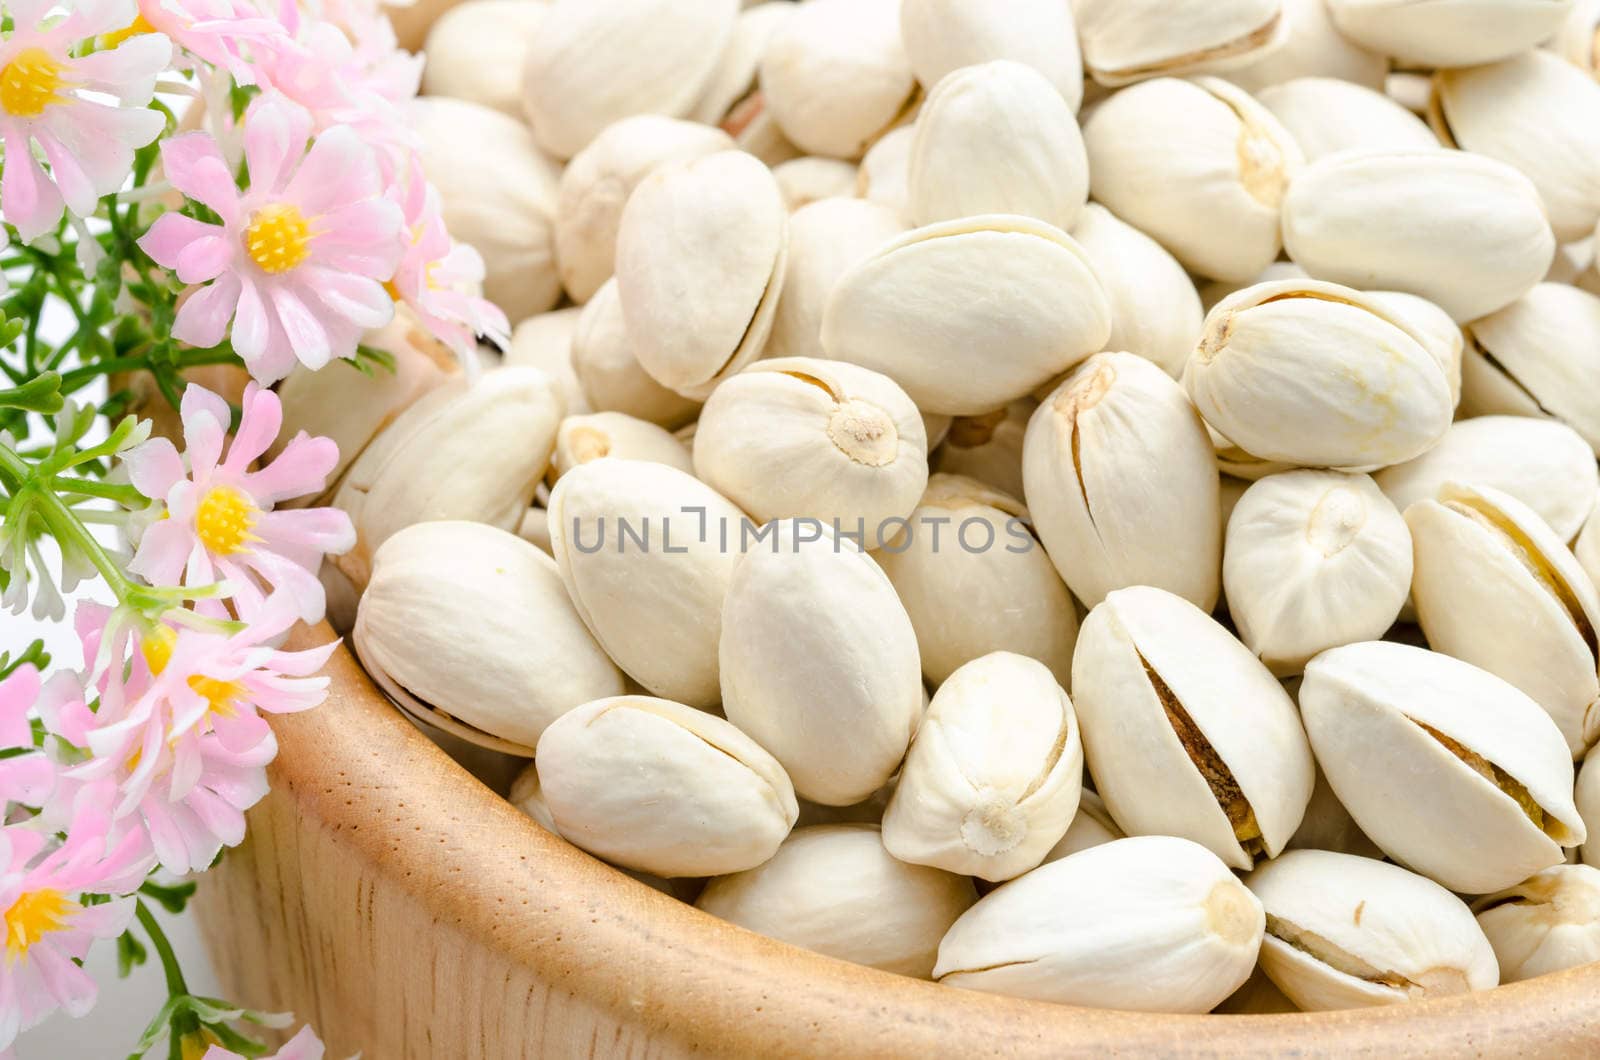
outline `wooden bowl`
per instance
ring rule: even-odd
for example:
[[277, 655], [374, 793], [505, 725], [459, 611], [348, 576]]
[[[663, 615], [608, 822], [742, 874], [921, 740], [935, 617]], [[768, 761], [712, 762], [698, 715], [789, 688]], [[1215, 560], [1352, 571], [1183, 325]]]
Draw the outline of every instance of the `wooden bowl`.
[[[343, 648], [331, 660], [329, 701], [309, 713], [272, 719], [280, 745], [269, 795], [250, 813], [248, 839], [202, 879], [200, 911], [214, 961], [230, 996], [254, 1008], [293, 1011], [324, 1034], [334, 1058], [361, 1050], [368, 1060], [709, 1054], [742, 1057], [996, 1055], [1577, 1056], [1600, 1052], [1600, 964], [1468, 996], [1402, 1006], [1331, 1013], [1263, 1016], [1168, 1016], [1076, 1009], [943, 987], [828, 959], [733, 927], [632, 880], [542, 830], [451, 760], [385, 700]], [[332, 637], [324, 627], [297, 637], [302, 646]]]

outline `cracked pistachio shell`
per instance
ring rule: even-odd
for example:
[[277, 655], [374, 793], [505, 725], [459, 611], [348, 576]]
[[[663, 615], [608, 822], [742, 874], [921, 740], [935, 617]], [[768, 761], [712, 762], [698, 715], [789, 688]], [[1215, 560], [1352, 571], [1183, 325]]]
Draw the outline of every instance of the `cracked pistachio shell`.
[[1257, 858], [1279, 855], [1302, 820], [1314, 783], [1313, 759], [1292, 700], [1264, 665], [1212, 618], [1187, 601], [1162, 590], [1142, 586], [1115, 591], [1089, 613], [1079, 632], [1071, 681], [1089, 767], [1096, 788], [1116, 822], [1130, 834], [1177, 834], [1201, 843], [1232, 867], [1248, 870]]
[[421, 90], [424, 95], [458, 98], [494, 108], [518, 120], [523, 120], [521, 72], [531, 40], [551, 5], [527, 0], [468, 0], [445, 11], [430, 27], [423, 50], [427, 60], [422, 71]]
[[799, 810], [788, 778], [774, 758], [729, 722], [692, 707], [664, 699], [632, 695], [598, 699], [575, 708], [549, 726], [539, 740], [535, 759], [544, 799], [559, 834], [583, 850], [625, 867], [666, 877], [719, 875], [753, 868], [771, 858], [795, 822]]
[[[1600, 588], [1600, 519], [1592, 515], [1578, 536], [1574, 545], [1574, 554], [1594, 585]], [[1600, 504], [1595, 510], [1600, 512]]]
[[404, 411], [365, 449], [346, 474], [334, 502], [350, 514], [357, 532], [357, 545], [335, 563], [358, 587], [365, 586], [374, 553], [394, 533], [411, 524], [457, 518], [514, 530], [546, 470], [563, 410], [554, 382], [537, 368], [506, 367], [487, 372], [473, 382], [462, 379], [437, 387]]
[[914, 123], [891, 130], [872, 145], [863, 157], [858, 168], [857, 194], [863, 198], [903, 212], [909, 202], [909, 162], [912, 142], [915, 134]]
[[1571, 425], [1600, 454], [1600, 297], [1568, 285], [1541, 283], [1502, 310], [1472, 322], [1468, 330], [1471, 340], [1464, 355], [1462, 412], [1467, 415], [1498, 413], [1550, 417]]
[[1202, 331], [1204, 315], [1195, 285], [1178, 261], [1154, 240], [1098, 204], [1089, 203], [1070, 231], [1088, 256], [1110, 302], [1112, 329], [1105, 348], [1130, 352], [1150, 360], [1176, 379]]
[[926, 866], [907, 864], [890, 856], [880, 840], [878, 827], [868, 824], [827, 824], [796, 829], [768, 862], [756, 868], [711, 881], [696, 903], [699, 909], [760, 934], [852, 963], [925, 979], [931, 975], [940, 942], [952, 923], [976, 901], [977, 895], [970, 879]]
[[1392, 57], [1402, 66], [1463, 67], [1492, 62], [1515, 55], [1551, 37], [1562, 24], [1573, 4], [1570, 0], [1326, 0], [1336, 27], [1352, 40], [1376, 52]]
[[760, 60], [760, 82], [767, 107], [785, 137], [807, 154], [854, 159], [899, 121], [915, 99], [917, 88], [910, 61], [900, 39], [898, 0], [805, 0], [768, 38]]
[[558, 429], [552, 463], [552, 471], [558, 477], [583, 464], [606, 457], [655, 462], [692, 474], [693, 464], [687, 449], [672, 433], [655, 424], [616, 412], [602, 412], [565, 418]]
[[1068, 684], [1078, 621], [1071, 597], [1044, 551], [1027, 530], [1027, 510], [1017, 500], [971, 479], [940, 473], [930, 479], [927, 490], [910, 518], [909, 530], [877, 553], [878, 561], [894, 585], [915, 629], [925, 677], [937, 686], [973, 660], [993, 652], [1015, 652], [1042, 662], [1062, 685]]
[[1416, 459], [1378, 471], [1374, 477], [1379, 487], [1402, 512], [1415, 502], [1434, 499], [1445, 484], [1455, 482], [1492, 488], [1513, 496], [1540, 516], [1563, 542], [1573, 540], [1595, 508], [1600, 482], [1593, 450], [1574, 429], [1552, 420], [1497, 414], [1454, 422], [1438, 445]]
[[1208, 278], [1243, 282], [1275, 260], [1281, 248], [1280, 212], [1292, 176], [1303, 162], [1300, 149], [1275, 117], [1241, 89], [1212, 77], [1183, 80], [1163, 77], [1120, 91], [1098, 106], [1085, 124], [1084, 137], [1090, 165], [1092, 197], [1127, 222], [1157, 240], [1190, 270]]
[[1496, 955], [1465, 902], [1435, 882], [1397, 866], [1373, 859], [1326, 851], [1297, 850], [1256, 868], [1244, 881], [1264, 906], [1267, 924], [1260, 957], [1265, 972], [1302, 1011], [1322, 1011], [1387, 1005], [1458, 995], [1499, 985]]
[[999, 60], [958, 69], [942, 78], [930, 91], [917, 118], [908, 171], [909, 217], [916, 226], [982, 214], [1016, 214], [1034, 217], [1066, 231], [1076, 221], [1088, 198], [1089, 172], [1082, 136], [1072, 109], [1044, 75], [1019, 62]]
[[558, 834], [573, 845], [617, 865], [658, 876], [716, 876], [754, 867], [774, 856], [800, 811], [789, 779], [773, 756], [721, 718], [673, 701], [638, 695], [620, 695], [580, 705], [559, 718], [538, 739], [539, 786]]
[[576, 373], [572, 355], [573, 339], [582, 310], [580, 306], [572, 306], [537, 314], [520, 322], [512, 332], [510, 346], [504, 353], [504, 363], [509, 366], [520, 365], [538, 368], [554, 379], [568, 415], [584, 414], [593, 411]]
[[1600, 83], [1551, 52], [1536, 49], [1497, 63], [1465, 69], [1443, 70], [1436, 73], [1429, 117], [1441, 138], [1455, 146], [1503, 161], [1525, 174], [1539, 190], [1557, 240], [1569, 242], [1591, 236], [1600, 217], [1600, 170], [1593, 161], [1600, 156]]
[[[734, 30], [709, 82], [689, 116], [692, 120], [711, 126], [735, 127], [741, 120], [740, 109], [759, 99], [759, 63], [768, 41], [781, 24], [796, 11], [795, 4], [781, 2], [745, 4], [735, 23]], [[750, 146], [741, 141], [741, 148], [751, 150]], [[751, 151], [766, 160], [758, 151]]]
[[1311, 657], [1332, 646], [1380, 638], [1396, 619], [1407, 598], [1412, 576], [1412, 542], [1404, 518], [1368, 475], [1318, 470], [1296, 470], [1263, 478], [1246, 490], [1229, 521], [1224, 547], [1223, 582], [1230, 613], [1244, 643], [1278, 676], [1298, 673]]
[[1256, 285], [1224, 299], [1208, 314], [1204, 334], [1184, 373], [1187, 392], [1210, 426], [1255, 457], [1307, 466], [1362, 470], [1411, 460], [1436, 444], [1450, 426], [1453, 405], [1445, 370], [1399, 314], [1361, 292], [1329, 283], [1289, 280]]
[[1261, 89], [1257, 99], [1282, 123], [1300, 147], [1309, 163], [1346, 149], [1401, 151], [1437, 149], [1440, 143], [1424, 121], [1380, 92], [1370, 88], [1329, 77], [1306, 77]]
[[1100, 84], [1114, 87], [1155, 77], [1224, 70], [1245, 66], [1283, 46], [1289, 29], [1279, 0], [1074, 0], [1073, 5], [1087, 72]]
[[979, 416], [954, 418], [937, 452], [934, 465], [937, 471], [972, 479], [1013, 498], [1021, 498], [1024, 494], [1022, 471], [1023, 444], [1028, 423], [1039, 403], [1030, 397], [1009, 403], [1005, 408]]
[[[1322, 771], [1318, 767], [1312, 796], [1301, 824], [1288, 844], [1290, 850], [1307, 849], [1330, 851], [1381, 860], [1384, 854], [1361, 830], [1334, 792]], [[1293, 691], [1297, 693], [1299, 681], [1295, 678]]]
[[1571, 5], [1570, 12], [1557, 34], [1546, 44], [1549, 48], [1592, 77], [1600, 78], [1600, 0], [1576, 0]]
[[988, 215], [924, 226], [889, 242], [841, 276], [827, 302], [822, 321], [822, 346], [828, 356], [878, 370], [896, 380], [925, 412], [973, 416], [1000, 408], [1100, 349], [1111, 331], [1110, 306], [1084, 250], [1061, 230], [1034, 219], [1011, 215]]
[[1391, 858], [1460, 893], [1485, 893], [1506, 887], [1563, 860], [1562, 847], [1581, 844], [1586, 834], [1573, 802], [1571, 754], [1556, 724], [1531, 698], [1494, 675], [1452, 657], [1405, 644], [1368, 642], [1332, 649], [1311, 660], [1299, 693], [1301, 711], [1316, 757], [1334, 791], [1361, 829]]
[[[1585, 825], [1593, 827], [1596, 838], [1600, 840], [1600, 753], [1591, 751], [1579, 768], [1575, 789], [1575, 803]], [[1600, 846], [1588, 842], [1580, 848], [1581, 861], [1586, 864], [1595, 865], [1600, 862]]]
[[745, 517], [732, 503], [688, 474], [663, 464], [621, 459], [602, 459], [579, 465], [559, 479], [547, 504], [552, 550], [574, 605], [598, 641], [625, 672], [650, 692], [706, 709], [717, 704], [719, 696], [717, 649], [723, 603], [738, 556], [737, 537]]
[[696, 432], [693, 459], [696, 474], [760, 522], [804, 516], [876, 533], [886, 521], [906, 517], [916, 505], [927, 482], [927, 445], [923, 421], [906, 393], [888, 377], [853, 364], [809, 358], [763, 360], [720, 384], [704, 406]]
[[827, 805], [851, 805], [883, 786], [899, 767], [922, 713], [921, 671], [914, 630], [887, 577], [868, 555], [815, 520], [788, 520], [768, 525], [765, 539], [752, 542], [735, 566], [720, 620], [720, 657], [723, 707], [729, 719], [754, 737], [783, 763], [803, 798]]
[[424, 172], [439, 192], [442, 214], [452, 237], [477, 249], [484, 261], [483, 295], [515, 321], [553, 308], [562, 294], [554, 232], [557, 208], [559, 168], [537, 145], [523, 122], [493, 109], [458, 99], [431, 97], [413, 100], [407, 115], [419, 138]]
[[638, 185], [623, 211], [617, 242], [616, 275], [623, 316], [639, 362], [656, 381], [690, 398], [704, 399], [718, 382], [759, 356], [769, 334], [786, 263], [787, 211], [771, 171], [753, 156], [737, 151], [724, 151], [657, 169]]
[[1469, 662], [1512, 683], [1541, 705], [1556, 722], [1575, 758], [1600, 738], [1600, 657], [1595, 631], [1600, 625], [1600, 598], [1573, 554], [1545, 522], [1519, 500], [1486, 486], [1464, 486], [1448, 483], [1431, 499], [1414, 502], [1405, 512], [1414, 540], [1416, 569], [1412, 589], [1420, 626], [1433, 649]]
[[1252, 93], [1271, 86], [1306, 77], [1331, 78], [1382, 91], [1389, 66], [1387, 58], [1360, 46], [1346, 37], [1334, 26], [1325, 0], [1283, 0], [1283, 18], [1287, 25], [1287, 37], [1281, 46], [1244, 66], [1229, 70], [1224, 76]]
[[1438, 362], [1445, 373], [1451, 396], [1452, 410], [1459, 406], [1462, 392], [1462, 368], [1465, 345], [1465, 332], [1444, 310], [1428, 300], [1408, 293], [1391, 291], [1367, 291], [1367, 296], [1397, 318]]
[[813, 357], [822, 355], [821, 335], [822, 321], [827, 300], [839, 277], [884, 245], [908, 230], [897, 209], [865, 199], [833, 198], [802, 206], [790, 216], [788, 260], [765, 357]]
[[1520, 298], [1542, 278], [1553, 260], [1556, 243], [1536, 187], [1523, 175], [1503, 162], [1459, 150], [1340, 152], [1309, 164], [1295, 177], [1283, 202], [1283, 243], [1290, 257], [1316, 278], [1359, 288], [1406, 291], [1432, 301], [1461, 323], [1488, 314]]
[[700, 403], [665, 387], [646, 372], [640, 364], [622, 310], [617, 283], [613, 278], [582, 308], [571, 339], [571, 365], [587, 401], [594, 410], [622, 412], [674, 430], [693, 421], [699, 413]]
[[1000, 650], [962, 665], [940, 686], [910, 748], [882, 822], [884, 847], [900, 860], [994, 881], [1010, 879], [1036, 867], [1065, 833], [1076, 812], [1082, 787], [1083, 752], [1072, 704], [1048, 668], [1034, 659]]
[[1214, 1007], [1250, 977], [1265, 928], [1260, 903], [1211, 852], [1188, 840], [1166, 836], [1145, 836], [1117, 840], [1044, 865], [985, 896], [957, 921], [941, 943], [934, 976], [947, 985], [1085, 1007], [1157, 1012], [1202, 1013]]
[[648, 113], [625, 118], [608, 126], [571, 160], [561, 174], [555, 232], [561, 278], [567, 292], [577, 303], [587, 302], [613, 273], [616, 244], [623, 210], [632, 192], [646, 177], [663, 165], [694, 159], [733, 147], [733, 140], [718, 128]]
[[1065, 834], [1045, 856], [1044, 863], [1056, 861], [1076, 853], [1126, 837], [1111, 817], [1099, 796], [1086, 788], [1081, 794], [1078, 810]]
[[1511, 983], [1600, 961], [1600, 869], [1587, 865], [1559, 865], [1543, 870], [1514, 887], [1480, 898], [1473, 905], [1479, 924], [1498, 957], [1501, 983]]
[[826, 199], [852, 200], [856, 192], [858, 172], [855, 164], [837, 159], [805, 156], [788, 160], [771, 168], [786, 205], [790, 211], [796, 211], [809, 204]]
[[1072, 593], [1092, 608], [1111, 591], [1131, 584], [1165, 588], [1209, 609], [1218, 597], [1222, 545], [1219, 510], [1219, 478], [1211, 446], [1202, 423], [1179, 385], [1148, 361], [1128, 353], [1103, 353], [1087, 360], [1034, 412], [1025, 437], [1023, 459], [1025, 494], [1039, 537]]
[[425, 718], [441, 712], [465, 727], [519, 745], [527, 755], [547, 726], [580, 703], [622, 692], [622, 675], [589, 634], [567, 596], [558, 568], [549, 556], [514, 534], [476, 522], [441, 521], [415, 524], [394, 534], [374, 556], [372, 577], [361, 599], [352, 637], [363, 663], [385, 689], [424, 706]]
[[995, 60], [1010, 60], [1031, 66], [1050, 81], [1073, 112], [1077, 110], [1083, 95], [1083, 68], [1071, 4], [1045, 0], [1015, 0], [1000, 7], [985, 0], [905, 0], [900, 9], [900, 29], [905, 47], [918, 80], [929, 90], [953, 70]]
[[686, 116], [709, 83], [726, 44], [733, 35], [739, 8], [737, 0], [607, 0], [559, 0], [552, 4], [529, 44], [523, 68], [523, 106], [534, 135], [546, 151], [562, 159], [574, 157], [610, 124], [622, 118], [645, 113]]

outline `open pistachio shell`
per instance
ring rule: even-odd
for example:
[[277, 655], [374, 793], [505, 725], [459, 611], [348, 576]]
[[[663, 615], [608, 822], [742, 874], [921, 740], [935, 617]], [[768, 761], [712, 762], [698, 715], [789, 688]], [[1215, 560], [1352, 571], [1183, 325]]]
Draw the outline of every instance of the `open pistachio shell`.
[[511, 346], [503, 353], [506, 366], [523, 365], [540, 369], [553, 379], [562, 398], [568, 415], [577, 415], [593, 411], [575, 371], [572, 354], [573, 340], [582, 308], [577, 305], [537, 314], [518, 323], [511, 334]]
[[522, 70], [528, 47], [550, 5], [519, 0], [467, 0], [442, 13], [430, 28], [423, 50], [427, 59], [422, 71], [421, 90], [424, 95], [452, 97], [491, 107], [522, 121]]
[[1262, 89], [1257, 98], [1282, 123], [1302, 149], [1308, 162], [1344, 150], [1427, 150], [1439, 147], [1438, 141], [1425, 122], [1377, 90], [1329, 77], [1306, 77]]
[[1086, 788], [1081, 794], [1078, 811], [1067, 831], [1045, 856], [1044, 863], [1056, 861], [1092, 847], [1098, 846], [1126, 837], [1111, 817], [1099, 796]]
[[1515, 886], [1481, 898], [1472, 904], [1480, 925], [1498, 956], [1501, 982], [1509, 983], [1600, 961], [1600, 869], [1587, 865], [1558, 865], [1544, 870]]
[[821, 332], [826, 302], [840, 276], [908, 229], [897, 209], [866, 199], [830, 198], [798, 208], [790, 217], [788, 255], [783, 284], [764, 358], [823, 356]]
[[1503, 59], [1523, 51], [1550, 37], [1561, 25], [1572, 5], [1569, 0], [1326, 0], [1335, 25], [1346, 36], [1369, 49], [1392, 57], [1403, 65], [1429, 67], [1464, 67]]
[[687, 473], [693, 473], [692, 461], [686, 447], [670, 432], [655, 424], [616, 412], [601, 412], [564, 418], [558, 429], [551, 470], [556, 478], [578, 466], [601, 458], [612, 457], [661, 463]]
[[664, 386], [643, 369], [636, 356], [636, 349], [623, 314], [615, 278], [606, 282], [580, 312], [571, 340], [571, 365], [588, 405], [594, 410], [621, 412], [675, 430], [693, 421], [699, 413], [700, 403]]
[[[1600, 840], [1600, 755], [1592, 750], [1579, 768], [1575, 790], [1575, 800], [1577, 808], [1585, 824], [1593, 829], [1593, 834]], [[1581, 847], [1580, 852], [1583, 863], [1593, 865], [1600, 864], [1600, 845], [1590, 841]]]
[[1266, 52], [1246, 65], [1229, 70], [1221, 76], [1256, 94], [1269, 86], [1307, 77], [1332, 78], [1381, 91], [1390, 66], [1386, 57], [1362, 47], [1339, 32], [1332, 22], [1325, 0], [1284, 0], [1282, 18], [1287, 24], [1287, 35], [1281, 47]]
[[1022, 498], [1024, 491], [1022, 472], [1023, 443], [1028, 422], [1039, 403], [1030, 397], [1009, 403], [1004, 409], [979, 416], [954, 418], [935, 455], [934, 466], [937, 471], [972, 479], [1013, 498]]
[[1284, 45], [1288, 31], [1281, 0], [1076, 0], [1073, 4], [1086, 66], [1094, 80], [1105, 86], [1118, 86], [1154, 77], [1224, 70], [1248, 64]]
[[1057, 3], [1053, 0], [1015, 0], [1000, 7], [983, 0], [904, 0], [900, 12], [901, 36], [918, 80], [929, 90], [954, 69], [1000, 59], [1021, 62], [1039, 71], [1051, 82], [1074, 113], [1083, 97], [1083, 68], [1071, 4]]

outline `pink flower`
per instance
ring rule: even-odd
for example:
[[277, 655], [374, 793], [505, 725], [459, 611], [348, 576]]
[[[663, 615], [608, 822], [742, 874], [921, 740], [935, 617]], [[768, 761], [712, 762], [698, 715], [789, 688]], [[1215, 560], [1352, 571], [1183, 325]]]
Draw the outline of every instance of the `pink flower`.
[[134, 899], [121, 897], [99, 905], [82, 903], [85, 894], [125, 894], [139, 887], [153, 864], [144, 835], [127, 831], [114, 839], [104, 790], [85, 789], [74, 808], [64, 843], [50, 851], [50, 835], [25, 824], [0, 828], [0, 909], [4, 909], [5, 944], [4, 971], [0, 976], [0, 1049], [8, 1048], [20, 1031], [32, 1027], [58, 1008], [77, 1018], [94, 1006], [96, 985], [78, 964], [94, 940], [115, 938], [125, 930], [134, 912]]
[[339, 125], [320, 134], [306, 150], [311, 120], [303, 109], [275, 97], [262, 97], [244, 122], [244, 140], [249, 189], [241, 194], [215, 141], [207, 133], [188, 133], [162, 142], [162, 160], [173, 185], [220, 216], [221, 225], [206, 223], [176, 212], [164, 213], [138, 243], [153, 260], [175, 271], [181, 282], [194, 285], [175, 317], [173, 336], [198, 347], [217, 346], [230, 331], [233, 345], [257, 380], [268, 384], [284, 377], [298, 360], [316, 369], [336, 357], [353, 357], [362, 332], [388, 323], [394, 308], [383, 287], [400, 260], [403, 219], [398, 208], [385, 198], [374, 154], [353, 128]]
[[[277, 1052], [261, 1060], [321, 1060], [325, 1052], [325, 1047], [312, 1030], [307, 1024]], [[200, 1060], [247, 1060], [243, 1056], [213, 1044]]]
[[480, 295], [485, 269], [481, 256], [470, 246], [454, 243], [448, 233], [440, 209], [438, 193], [423, 177], [420, 159], [412, 157], [404, 186], [397, 185], [390, 193], [400, 200], [406, 218], [407, 242], [400, 264], [390, 284], [392, 294], [411, 308], [434, 335], [452, 348], [471, 372], [476, 367], [476, 335], [483, 335], [502, 347], [509, 345], [510, 324], [502, 311]]
[[287, 37], [283, 24], [242, 0], [138, 0], [138, 13], [132, 24], [112, 38], [159, 31], [165, 35], [188, 56], [228, 72], [241, 84], [254, 84], [252, 57], [257, 47]]
[[[0, 181], [0, 211], [28, 242], [56, 228], [65, 207], [80, 217], [92, 214], [100, 198], [119, 189], [130, 173], [135, 150], [153, 141], [164, 128], [164, 115], [146, 107], [153, 95], [156, 76], [170, 63], [171, 42], [162, 34], [145, 34], [125, 40], [113, 49], [75, 56], [73, 48], [85, 39], [126, 27], [135, 17], [134, 0], [85, 0], [68, 6], [67, 17], [52, 21], [59, 7], [51, 0], [10, 0], [6, 7], [16, 27], [0, 44], [0, 134], [7, 160]], [[35, 154], [36, 147], [51, 167], [48, 175]]]
[[145, 529], [129, 569], [156, 585], [202, 586], [226, 578], [238, 616], [248, 621], [260, 610], [268, 592], [282, 592], [295, 602], [296, 614], [308, 623], [322, 619], [326, 595], [316, 573], [324, 555], [346, 552], [356, 541], [351, 520], [335, 507], [274, 511], [277, 502], [322, 492], [338, 457], [337, 446], [329, 439], [298, 433], [275, 459], [254, 471], [250, 470], [277, 437], [283, 420], [280, 400], [273, 392], [251, 383], [245, 390], [240, 429], [222, 457], [230, 416], [229, 406], [219, 396], [191, 383], [180, 402], [186, 452], [182, 457], [168, 439], [154, 437], [124, 454], [132, 483], [140, 492], [164, 505], [164, 515]]
[[38, 669], [31, 664], [24, 664], [0, 682], [0, 749], [10, 752], [23, 751], [0, 759], [0, 800], [7, 810], [13, 802], [29, 806], [41, 806], [50, 796], [55, 784], [56, 770], [54, 763], [41, 751], [36, 750], [30, 715], [40, 694], [41, 684]]

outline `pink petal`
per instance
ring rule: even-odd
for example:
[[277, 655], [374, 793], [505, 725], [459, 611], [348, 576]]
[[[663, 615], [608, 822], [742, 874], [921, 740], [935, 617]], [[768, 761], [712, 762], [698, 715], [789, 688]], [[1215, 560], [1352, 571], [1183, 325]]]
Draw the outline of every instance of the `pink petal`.
[[232, 264], [236, 244], [225, 238], [220, 229], [215, 233], [192, 241], [180, 255], [176, 263], [175, 270], [181, 282], [188, 284], [205, 283], [218, 277]]
[[0, 682], [0, 745], [9, 748], [32, 746], [31, 728], [27, 716], [39, 696], [41, 682], [38, 669], [30, 663], [20, 667]]
[[93, 979], [64, 954], [47, 944], [39, 944], [29, 948], [28, 961], [39, 974], [48, 993], [63, 1011], [75, 1018], [81, 1017], [93, 1008], [97, 995], [97, 988]]
[[328, 438], [310, 436], [302, 431], [289, 441], [276, 459], [258, 471], [247, 473], [243, 480], [244, 487], [263, 504], [278, 504], [285, 500], [321, 493], [326, 485], [326, 477], [338, 463], [338, 446]]
[[[155, 262], [167, 268], [176, 268], [181, 256], [191, 243], [204, 239], [220, 236], [226, 231], [219, 226], [209, 224], [176, 212], [169, 212], [161, 215], [137, 243]], [[180, 275], [185, 283], [198, 282], [184, 278]]]
[[232, 336], [234, 348], [248, 364], [268, 353], [269, 332], [266, 310], [258, 287], [255, 283], [247, 282], [242, 284], [242, 289], [238, 298]]
[[306, 268], [306, 285], [328, 310], [364, 330], [374, 330], [388, 324], [394, 317], [394, 302], [379, 281], [321, 267]]
[[265, 453], [278, 436], [282, 422], [282, 405], [276, 394], [253, 383], [247, 386], [242, 403], [242, 415], [240, 425], [223, 466], [227, 471], [238, 474], [247, 472], [250, 464]]
[[123, 461], [127, 467], [131, 484], [143, 495], [154, 500], [165, 500], [174, 485], [186, 477], [182, 460], [171, 440], [156, 436], [123, 454]]
[[[179, 309], [172, 330], [173, 335], [181, 341], [199, 348], [209, 348], [220, 344], [226, 335], [228, 322], [233, 316], [240, 299], [241, 281], [236, 274], [229, 272], [221, 275], [211, 284], [196, 291], [187, 298]], [[175, 215], [165, 214], [162, 220]]]
[[289, 509], [264, 513], [257, 525], [258, 535], [280, 547], [278, 551], [291, 548], [305, 550], [318, 555], [329, 552], [340, 554], [354, 545], [354, 531], [348, 514], [338, 508], [325, 508]]
[[170, 518], [156, 521], [146, 529], [133, 559], [129, 564], [129, 570], [156, 586], [177, 585], [181, 579], [187, 559], [195, 540], [192, 527], [185, 522]]
[[0, 168], [0, 211], [8, 222], [17, 228], [23, 242], [29, 242], [55, 228], [62, 215], [64, 204], [60, 193], [46, 175], [41, 165], [33, 155], [28, 134], [8, 122], [4, 127], [5, 156], [9, 164]]
[[[326, 609], [325, 591], [318, 577], [306, 568], [273, 553], [257, 550], [251, 557], [251, 567], [259, 571], [274, 590], [274, 598], [284, 598], [295, 608], [300, 619], [308, 623], [321, 621]], [[248, 621], [254, 618], [263, 605], [262, 601], [256, 600], [247, 605], [241, 604], [241, 617]]]
[[196, 132], [173, 137], [162, 142], [161, 151], [163, 167], [170, 182], [187, 196], [210, 208], [230, 225], [239, 218], [239, 192], [233, 176], [214, 140], [208, 134]]
[[117, 95], [123, 103], [143, 107], [153, 95], [157, 75], [170, 64], [172, 51], [171, 41], [163, 35], [146, 33], [129, 37], [112, 50], [92, 53], [73, 64], [73, 72], [90, 81], [95, 88]]
[[187, 456], [192, 476], [197, 485], [202, 484], [209, 478], [216, 466], [231, 419], [231, 410], [223, 398], [201, 386], [191, 383], [186, 388], [180, 403], [180, 417], [183, 425]]
[[316, 237], [313, 243], [313, 261], [378, 280], [387, 280], [393, 275], [404, 252], [402, 236], [403, 218], [398, 206], [386, 199], [371, 199], [318, 216], [316, 224]]
[[335, 126], [317, 137], [286, 190], [288, 198], [297, 203], [308, 216], [316, 216], [378, 196], [382, 190], [373, 153], [354, 130], [346, 126]]
[[36, 807], [44, 804], [54, 786], [56, 775], [56, 766], [43, 753], [32, 753], [0, 760], [0, 799], [8, 804], [15, 803]]
[[253, 198], [275, 197], [279, 194], [293, 164], [300, 159], [309, 133], [310, 119], [303, 109], [280, 96], [263, 96], [248, 110], [244, 123], [244, 147]]
[[327, 328], [315, 312], [287, 285], [274, 285], [269, 293], [278, 321], [283, 328], [297, 358], [304, 364], [314, 369], [323, 367], [332, 355], [331, 339]]
[[[72, 168], [78, 170], [93, 193], [85, 209], [68, 197], [69, 204], [81, 217], [92, 211], [95, 199], [119, 189], [131, 171], [134, 149], [152, 142], [165, 127], [165, 116], [155, 110], [120, 108], [89, 101], [46, 112], [49, 128], [72, 159]], [[60, 166], [57, 154], [49, 150], [49, 140], [40, 138], [53, 167]]]
[[310, 1024], [301, 1028], [270, 1060], [322, 1060], [325, 1054], [325, 1047], [313, 1032]]

